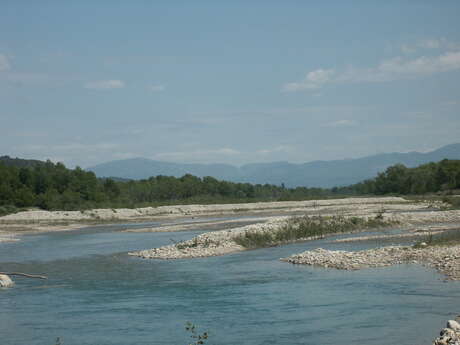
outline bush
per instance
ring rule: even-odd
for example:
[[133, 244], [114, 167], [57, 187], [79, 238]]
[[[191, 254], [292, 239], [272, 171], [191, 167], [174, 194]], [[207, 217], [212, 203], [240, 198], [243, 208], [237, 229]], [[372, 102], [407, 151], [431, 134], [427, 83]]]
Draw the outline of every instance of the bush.
[[22, 210], [14, 206], [10, 205], [3, 205], [5, 206], [0, 206], [0, 216], [8, 215], [9, 214], [16, 213]]

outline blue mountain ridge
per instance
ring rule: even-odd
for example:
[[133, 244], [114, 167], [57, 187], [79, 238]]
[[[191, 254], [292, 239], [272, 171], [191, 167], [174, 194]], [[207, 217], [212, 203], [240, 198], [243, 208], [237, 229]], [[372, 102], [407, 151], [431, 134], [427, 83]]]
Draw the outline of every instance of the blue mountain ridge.
[[349, 185], [375, 176], [390, 166], [399, 163], [403, 164], [409, 167], [413, 167], [430, 162], [435, 162], [445, 159], [460, 159], [460, 142], [442, 147], [434, 151], [423, 153], [418, 152], [398, 153], [383, 153], [359, 158], [324, 161], [314, 161], [298, 164], [286, 162], [254, 163], [238, 167], [226, 164], [186, 164], [158, 161], [142, 158], [136, 158], [112, 161], [87, 168], [87, 170], [92, 171], [99, 177], [115, 177], [131, 179], [143, 179], [153, 176], [162, 175], [179, 177], [188, 173], [199, 177], [210, 176], [223, 180], [238, 182], [247, 182], [257, 184], [263, 184], [267, 183], [279, 185], [283, 183], [288, 187], [304, 186], [311, 187], [328, 187]]

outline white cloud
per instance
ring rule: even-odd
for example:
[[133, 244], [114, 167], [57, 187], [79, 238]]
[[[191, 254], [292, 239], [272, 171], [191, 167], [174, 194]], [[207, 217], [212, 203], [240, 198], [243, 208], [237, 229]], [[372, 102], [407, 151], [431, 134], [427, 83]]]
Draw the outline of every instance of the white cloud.
[[418, 44], [419, 47], [427, 49], [439, 49], [441, 46], [446, 44], [447, 43], [445, 39], [441, 38], [442, 39], [427, 39], [421, 40]]
[[155, 84], [157, 85], [152, 85], [148, 88], [152, 91], [155, 92], [160, 92], [165, 90], [165, 86], [160, 84]]
[[288, 153], [293, 151], [293, 147], [286, 145], [282, 145], [269, 149], [263, 149], [256, 151], [257, 154], [268, 155], [266, 154], [279, 153]]
[[123, 81], [119, 80], [103, 80], [99, 81], [95, 81], [89, 82], [84, 85], [85, 88], [90, 89], [101, 90], [116, 89], [123, 88], [125, 85]]
[[328, 127], [340, 127], [353, 126], [357, 123], [354, 121], [346, 119], [341, 119], [343, 120], [339, 120], [327, 123], [323, 126]]
[[317, 69], [319, 70], [312, 71], [308, 73], [303, 81], [298, 82], [288, 83], [283, 86], [283, 91], [289, 92], [292, 91], [296, 91], [304, 89], [316, 89], [321, 87], [321, 85], [330, 82], [333, 78], [335, 72], [331, 69], [326, 70], [322, 69]]
[[282, 91], [289, 92], [304, 90], [318, 89], [325, 85], [330, 84], [367, 83], [374, 83], [416, 78], [449, 71], [460, 70], [460, 51], [456, 52], [448, 52], [439, 56], [429, 57], [423, 56], [413, 59], [406, 59], [399, 57], [382, 61], [378, 66], [369, 68], [350, 68], [344, 71], [340, 71], [319, 69], [308, 73], [304, 79], [298, 82], [287, 83], [282, 87]]
[[405, 54], [410, 54], [416, 52], [416, 47], [406, 44], [403, 44], [401, 47], [401, 51]]
[[405, 44], [401, 45], [401, 51], [405, 54], [411, 54], [417, 51], [422, 50], [432, 50], [439, 49], [452, 50], [456, 50], [460, 49], [460, 43], [450, 41], [445, 38], [441, 37], [442, 38], [427, 38], [419, 40], [417, 42], [409, 44]]
[[0, 71], [5, 71], [10, 70], [11, 67], [9, 61], [8, 57], [6, 55], [0, 54]]

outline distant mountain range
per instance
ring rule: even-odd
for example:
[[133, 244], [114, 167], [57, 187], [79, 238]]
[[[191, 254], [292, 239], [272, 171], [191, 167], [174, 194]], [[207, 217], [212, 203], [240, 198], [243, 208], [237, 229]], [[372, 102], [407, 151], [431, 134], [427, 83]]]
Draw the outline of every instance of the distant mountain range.
[[349, 185], [376, 176], [378, 172], [384, 171], [387, 167], [401, 162], [408, 167], [413, 167], [430, 162], [435, 162], [445, 159], [460, 159], [460, 143], [445, 146], [433, 151], [425, 153], [414, 152], [402, 153], [385, 153], [354, 159], [349, 159], [325, 161], [314, 161], [301, 164], [296, 164], [285, 162], [257, 163], [244, 165], [240, 167], [224, 164], [183, 164], [158, 161], [141, 158], [137, 158], [113, 161], [87, 168], [87, 170], [92, 171], [99, 177], [115, 177], [133, 179], [143, 179], [152, 176], [162, 175], [179, 177], [188, 173], [199, 177], [212, 176], [219, 179], [237, 182], [246, 182], [260, 184], [266, 183], [279, 185], [283, 183], [288, 187], [304, 186], [313, 187], [328, 187]]

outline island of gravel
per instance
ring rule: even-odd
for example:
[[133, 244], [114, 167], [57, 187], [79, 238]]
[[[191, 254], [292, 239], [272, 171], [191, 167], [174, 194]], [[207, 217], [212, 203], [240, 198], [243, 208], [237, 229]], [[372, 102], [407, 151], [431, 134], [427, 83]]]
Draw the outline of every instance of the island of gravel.
[[[396, 223], [399, 228], [404, 229], [405, 233], [396, 236], [410, 236], [414, 237], [423, 236], [436, 231], [441, 232], [459, 228], [460, 220], [460, 210], [445, 210], [446, 205], [441, 203], [425, 202], [415, 202], [397, 197], [381, 198], [321, 200], [305, 202], [296, 206], [302, 210], [305, 218], [309, 218], [311, 222], [317, 221], [334, 223], [341, 222], [346, 225], [336, 232], [332, 231], [289, 240], [279, 235], [280, 229], [296, 226], [296, 222], [290, 216], [278, 217], [271, 217], [261, 223], [248, 225], [225, 230], [208, 232], [195, 237], [190, 240], [161, 247], [129, 253], [131, 255], [152, 259], [179, 259], [205, 257], [223, 255], [257, 247], [257, 244], [250, 246], [244, 245], [242, 239], [262, 237], [269, 237], [269, 241], [259, 246], [271, 246], [288, 243], [294, 241], [306, 241], [321, 238], [339, 233], [364, 231], [377, 226], [394, 227]], [[406, 262], [419, 262], [434, 266], [446, 274], [452, 279], [458, 279], [458, 273], [456, 269], [458, 248], [454, 246], [448, 250], [449, 255], [442, 256], [443, 249], [435, 247], [425, 249], [399, 248], [392, 247], [360, 253], [354, 253], [327, 251], [321, 249], [311, 252], [302, 253], [282, 260], [293, 263], [300, 263], [340, 269], [356, 269], [368, 267], [377, 267]], [[339, 255], [352, 258], [344, 261]], [[403, 253], [393, 259], [393, 253]], [[356, 223], [356, 226], [349, 227], [349, 223]], [[308, 260], [301, 260], [300, 257], [308, 257]], [[435, 228], [429, 224], [436, 224]], [[444, 258], [448, 261], [446, 265]]]
[[445, 275], [447, 279], [456, 280], [460, 280], [460, 245], [453, 246], [431, 246], [424, 248], [415, 248], [412, 246], [391, 246], [355, 252], [326, 250], [321, 248], [293, 255], [280, 260], [295, 264], [304, 264], [308, 265], [347, 270], [355, 270], [374, 267], [382, 267], [400, 264], [421, 264], [433, 267]]

